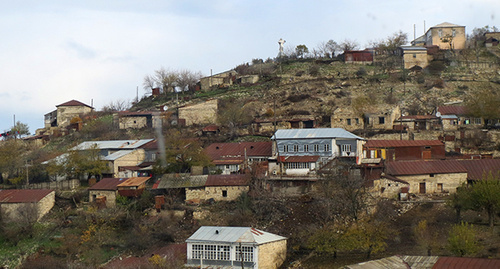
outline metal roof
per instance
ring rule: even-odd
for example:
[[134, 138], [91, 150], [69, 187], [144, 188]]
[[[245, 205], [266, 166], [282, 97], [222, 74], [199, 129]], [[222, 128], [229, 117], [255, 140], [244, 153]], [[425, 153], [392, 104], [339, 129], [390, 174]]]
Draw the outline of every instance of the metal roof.
[[364, 146], [364, 147], [369, 148], [385, 148], [406, 147], [410, 147], [433, 146], [444, 146], [444, 143], [438, 140], [368, 140]]
[[304, 163], [309, 162], [307, 163], [316, 162], [319, 158], [320, 157], [316, 155], [314, 156], [282, 156], [283, 162], [288, 163], [299, 162]]
[[0, 203], [27, 203], [38, 202], [52, 192], [54, 190], [44, 189], [11, 189], [7, 190], [0, 190]]
[[202, 226], [192, 235], [185, 241], [188, 243], [196, 243], [200, 242], [209, 243], [241, 243], [254, 244], [259, 245], [276, 241], [285, 240], [288, 238], [263, 231], [254, 228], [246, 227], [236, 227]]
[[132, 177], [125, 180], [125, 181], [117, 185], [117, 187], [130, 187], [139, 186], [143, 184], [152, 177]]
[[412, 175], [435, 174], [460, 173], [467, 173], [467, 169], [465, 167], [460, 161], [454, 160], [438, 160], [436, 161], [410, 161], [388, 162], [386, 164], [386, 173], [393, 176], [404, 175]]
[[201, 187], [205, 186], [208, 176], [209, 175], [202, 175], [192, 176], [189, 174], [165, 174], [159, 181], [157, 189], [167, 189], [178, 188], [197, 187]]
[[381, 268], [390, 269], [405, 269], [409, 268], [416, 269], [429, 269], [434, 268], [433, 266], [439, 258], [438, 256], [403, 256], [396, 255], [381, 259], [364, 262], [343, 267], [349, 269], [377, 269]]
[[205, 185], [206, 186], [244, 186], [248, 185], [249, 181], [249, 175], [243, 174], [232, 174], [230, 175], [208, 175]]
[[72, 100], [58, 105], [56, 105], [56, 107], [63, 106], [85, 106], [90, 108], [94, 108], [90, 106], [79, 101], [75, 100]]
[[355, 139], [364, 140], [364, 138], [357, 136], [352, 133], [345, 130], [341, 128], [315, 128], [313, 129], [281, 129], [277, 130], [275, 134], [273, 135], [271, 139], [299, 139], [322, 138], [336, 138], [351, 139]]
[[500, 171], [500, 159], [480, 159], [476, 160], [459, 160], [467, 170], [468, 174], [468, 180], [482, 180], [484, 175], [486, 175], [491, 172], [493, 175], [497, 175]]
[[117, 190], [117, 186], [127, 180], [126, 178], [104, 178], [89, 188], [89, 190]]
[[121, 150], [116, 152], [115, 152], [109, 155], [102, 157], [102, 160], [111, 161], [113, 161], [125, 156], [135, 151], [133, 150]]
[[135, 149], [140, 147], [154, 140], [155, 139], [142, 139], [140, 140], [120, 140], [98, 141], [87, 141], [83, 142], [69, 150], [86, 150], [91, 149], [96, 146], [99, 149]]
[[466, 106], [441, 106], [436, 110], [443, 115], [465, 115], [468, 113], [467, 108]]
[[446, 269], [450, 268], [457, 269], [484, 268], [500, 268], [500, 259], [493, 259], [477, 258], [455, 257], [440, 257], [437, 261], [432, 268], [435, 269]]

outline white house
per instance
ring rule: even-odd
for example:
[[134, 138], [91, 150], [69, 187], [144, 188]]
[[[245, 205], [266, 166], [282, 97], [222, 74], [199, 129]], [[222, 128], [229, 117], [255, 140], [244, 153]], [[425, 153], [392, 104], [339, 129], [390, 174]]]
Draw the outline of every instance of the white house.
[[199, 268], [243, 268], [263, 268], [270, 269], [279, 268], [286, 258], [286, 246], [287, 238], [253, 228], [247, 227], [230, 227], [202, 226], [191, 236], [186, 240], [187, 246], [187, 266]]

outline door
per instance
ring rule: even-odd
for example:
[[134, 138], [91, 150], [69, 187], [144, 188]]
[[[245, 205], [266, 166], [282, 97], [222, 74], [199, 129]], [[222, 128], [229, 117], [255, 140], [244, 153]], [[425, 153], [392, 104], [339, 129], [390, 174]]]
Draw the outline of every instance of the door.
[[423, 182], [419, 184], [419, 193], [424, 194], [426, 193], [426, 189], [425, 182]]

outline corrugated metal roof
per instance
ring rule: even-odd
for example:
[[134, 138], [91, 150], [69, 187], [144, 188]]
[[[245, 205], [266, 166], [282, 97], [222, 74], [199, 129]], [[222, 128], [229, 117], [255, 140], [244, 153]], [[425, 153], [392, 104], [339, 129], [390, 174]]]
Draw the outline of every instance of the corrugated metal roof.
[[432, 268], [435, 269], [448, 269], [450, 268], [457, 269], [484, 268], [500, 268], [500, 259], [488, 259], [476, 258], [454, 257], [440, 257], [437, 261]]
[[243, 243], [260, 245], [266, 243], [283, 240], [286, 240], [286, 237], [281, 236], [259, 230], [254, 228], [246, 227], [230, 227], [208, 226], [202, 226], [192, 235], [185, 241], [188, 243], [204, 242], [209, 243]]
[[404, 147], [408, 147], [431, 146], [444, 146], [444, 143], [438, 140], [369, 140], [365, 143], [364, 147], [369, 148], [387, 148]]
[[86, 141], [70, 149], [71, 150], [86, 150], [91, 149], [96, 146], [98, 149], [135, 149], [140, 147], [154, 140], [155, 139], [142, 139], [140, 140], [120, 140], [98, 141]]
[[113, 161], [125, 156], [133, 152], [135, 150], [122, 150], [115, 152], [109, 155], [102, 157], [102, 160], [111, 161]]
[[411, 175], [434, 174], [459, 173], [467, 173], [467, 169], [465, 167], [460, 161], [454, 160], [438, 160], [436, 161], [410, 161], [388, 162], [386, 164], [386, 173], [393, 176], [404, 175]]
[[0, 203], [27, 203], [38, 202], [52, 192], [54, 190], [44, 189], [16, 189], [12, 190], [0, 190]]
[[500, 171], [500, 159], [480, 159], [476, 160], [459, 160], [467, 170], [469, 180], [482, 180], [484, 175], [486, 175], [491, 172], [493, 175], [497, 175]]
[[348, 265], [342, 268], [355, 269], [377, 269], [381, 268], [388, 269], [406, 269], [410, 268], [415, 269], [431, 269], [436, 262], [440, 258], [437, 256], [400, 256], [397, 255], [381, 259], [364, 262], [352, 265]]
[[58, 105], [56, 105], [56, 107], [63, 106], [85, 106], [90, 108], [94, 108], [90, 106], [79, 101], [75, 100], [72, 100]]
[[89, 188], [89, 190], [117, 190], [117, 186], [127, 180], [126, 178], [104, 178]]
[[152, 177], [132, 177], [125, 180], [125, 181], [117, 185], [119, 187], [130, 187], [139, 186], [145, 183], [145, 182], [151, 178]]
[[273, 135], [271, 139], [299, 139], [320, 138], [334, 138], [355, 139], [359, 139], [364, 140], [364, 139], [349, 132], [341, 128], [316, 128], [314, 129], [281, 129], [277, 130], [275, 134]]
[[249, 181], [249, 176], [245, 174], [232, 174], [230, 175], [208, 175], [205, 185], [206, 186], [244, 186], [248, 185]]
[[246, 150], [246, 157], [270, 157], [272, 154], [272, 142], [240, 142], [238, 143], [214, 143], [210, 145], [204, 150], [207, 155], [213, 160], [222, 160], [227, 159], [240, 160], [244, 160]]
[[285, 156], [283, 162], [287, 163], [298, 162], [306, 163], [307, 162], [316, 162], [319, 158], [319, 156]]
[[438, 107], [438, 112], [442, 113], [440, 114], [443, 115], [463, 115], [467, 114], [467, 107], [465, 106], [442, 106]]

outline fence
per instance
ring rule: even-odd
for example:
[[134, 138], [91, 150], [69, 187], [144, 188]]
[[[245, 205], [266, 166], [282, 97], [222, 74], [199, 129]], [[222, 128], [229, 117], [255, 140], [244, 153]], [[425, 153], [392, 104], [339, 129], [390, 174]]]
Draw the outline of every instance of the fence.
[[20, 186], [20, 188], [25, 189], [49, 189], [68, 190], [72, 190], [80, 187], [80, 181], [77, 179], [71, 179], [73, 180], [68, 180], [49, 182], [35, 183], [29, 184], [27, 187], [26, 185]]

